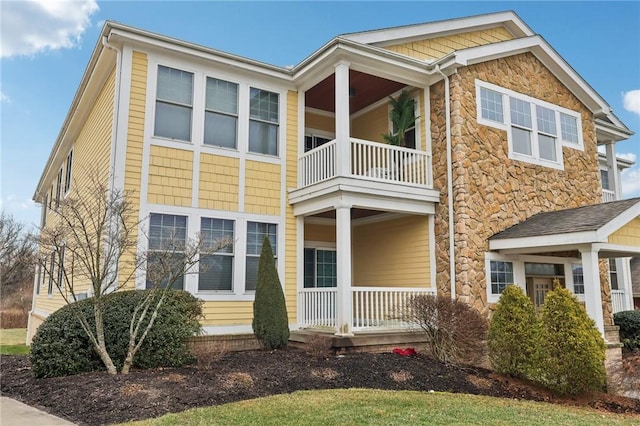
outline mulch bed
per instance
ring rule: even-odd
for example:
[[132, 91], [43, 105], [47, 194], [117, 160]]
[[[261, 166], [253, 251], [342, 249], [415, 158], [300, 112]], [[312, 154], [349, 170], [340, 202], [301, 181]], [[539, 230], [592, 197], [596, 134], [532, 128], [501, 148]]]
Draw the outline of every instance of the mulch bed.
[[318, 358], [294, 349], [270, 352], [261, 351], [226, 354], [209, 369], [199, 369], [195, 366], [149, 370], [137, 370], [126, 376], [110, 376], [102, 372], [50, 379], [32, 378], [28, 356], [0, 356], [0, 393], [82, 425], [100, 425], [156, 417], [167, 413], [302, 390], [348, 388], [370, 388], [395, 390], [440, 391], [542, 401], [595, 408], [604, 411], [640, 416], [640, 400], [600, 393], [578, 398], [559, 398], [530, 384], [501, 376], [487, 370], [459, 368], [444, 365], [425, 355], [401, 356], [391, 353], [378, 354], [358, 353], [340, 357]]

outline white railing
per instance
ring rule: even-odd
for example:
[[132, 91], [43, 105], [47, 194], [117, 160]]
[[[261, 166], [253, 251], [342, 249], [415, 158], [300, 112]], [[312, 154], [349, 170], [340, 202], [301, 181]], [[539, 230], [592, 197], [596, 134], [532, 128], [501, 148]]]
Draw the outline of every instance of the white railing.
[[354, 331], [375, 329], [394, 328], [405, 328], [409, 325], [405, 322], [404, 316], [411, 300], [414, 296], [426, 294], [435, 294], [435, 290], [420, 288], [389, 288], [367, 287], [352, 287], [353, 309], [353, 315], [352, 328]]
[[336, 302], [337, 288], [303, 288], [298, 295], [298, 321], [300, 326], [307, 327], [313, 326], [318, 327], [336, 327]]
[[614, 201], [616, 199], [614, 191], [603, 189], [602, 194], [602, 202], [604, 203]]
[[[348, 142], [333, 140], [303, 154], [299, 159], [299, 170], [298, 187], [301, 188], [315, 184], [337, 176], [356, 177], [368, 180], [387, 182], [426, 187], [431, 187], [431, 158], [426, 152], [359, 139], [350, 138]], [[338, 161], [346, 157], [350, 160], [344, 163], [349, 165], [349, 170], [339, 170]]]
[[620, 312], [627, 310], [627, 304], [625, 300], [626, 296], [624, 290], [612, 290], [611, 293], [612, 308], [614, 314]]

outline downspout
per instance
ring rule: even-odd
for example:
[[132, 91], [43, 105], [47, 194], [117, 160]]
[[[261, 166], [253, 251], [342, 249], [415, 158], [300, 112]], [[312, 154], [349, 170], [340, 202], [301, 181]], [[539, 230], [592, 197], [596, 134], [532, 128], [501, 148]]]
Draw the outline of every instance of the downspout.
[[449, 240], [449, 257], [450, 283], [451, 299], [456, 299], [455, 276], [455, 252], [453, 206], [453, 193], [452, 170], [452, 152], [451, 133], [450, 110], [450, 81], [448, 76], [441, 71], [439, 63], [434, 70], [443, 76], [445, 84], [445, 109], [446, 131], [447, 172], [448, 216]]

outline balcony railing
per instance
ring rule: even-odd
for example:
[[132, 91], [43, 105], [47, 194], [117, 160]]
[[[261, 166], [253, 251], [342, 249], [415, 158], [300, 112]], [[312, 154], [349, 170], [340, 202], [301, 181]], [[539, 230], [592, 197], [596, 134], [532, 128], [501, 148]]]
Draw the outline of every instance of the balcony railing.
[[603, 189], [602, 194], [602, 202], [604, 203], [614, 201], [616, 200], [615, 192], [610, 190]]
[[334, 177], [354, 177], [374, 181], [396, 183], [431, 188], [431, 160], [430, 155], [422, 151], [358, 139], [351, 138], [344, 141], [333, 140], [305, 153], [299, 160], [299, 172], [298, 187], [302, 188], [319, 183]]

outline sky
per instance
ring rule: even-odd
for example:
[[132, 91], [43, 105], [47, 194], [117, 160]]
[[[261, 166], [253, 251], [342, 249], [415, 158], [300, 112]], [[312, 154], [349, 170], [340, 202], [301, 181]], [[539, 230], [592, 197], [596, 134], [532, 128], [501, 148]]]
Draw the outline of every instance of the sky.
[[[538, 34], [542, 36], [611, 106], [616, 114], [636, 135], [616, 145], [618, 156], [636, 161], [640, 160], [640, 21], [640, 2], [492, 2], [488, 1], [410, 2], [230, 2], [122, 1], [0, 0], [0, 207], [27, 225], [38, 226], [41, 208], [31, 200], [44, 166], [61, 128], [105, 20], [110, 20], [280, 66], [295, 65], [339, 34], [440, 20], [513, 9]], [[622, 186], [624, 198], [640, 196], [640, 163], [622, 173]]]

